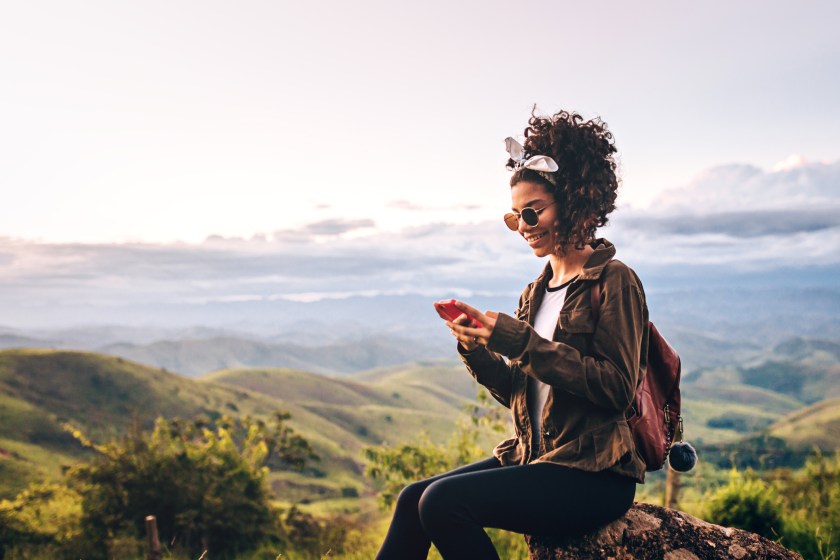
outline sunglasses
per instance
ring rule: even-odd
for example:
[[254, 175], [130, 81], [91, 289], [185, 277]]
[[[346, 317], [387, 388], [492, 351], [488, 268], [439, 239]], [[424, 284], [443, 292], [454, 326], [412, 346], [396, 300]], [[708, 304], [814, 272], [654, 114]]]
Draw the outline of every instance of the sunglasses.
[[529, 226], [535, 226], [538, 224], [540, 214], [547, 208], [557, 203], [553, 202], [539, 209], [535, 209], [530, 207], [523, 208], [520, 213], [508, 213], [504, 215], [504, 221], [510, 230], [515, 231], [518, 229], [519, 221], [521, 219]]

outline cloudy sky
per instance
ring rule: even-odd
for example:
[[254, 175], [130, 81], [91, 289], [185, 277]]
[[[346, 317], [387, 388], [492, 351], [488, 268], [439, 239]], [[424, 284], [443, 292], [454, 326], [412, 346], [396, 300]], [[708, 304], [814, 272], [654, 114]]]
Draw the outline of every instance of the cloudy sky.
[[[509, 289], [538, 268], [498, 219], [509, 205], [503, 138], [521, 133], [533, 103], [544, 113], [566, 107], [606, 119], [616, 136], [623, 180], [619, 210], [606, 234], [618, 242], [624, 259], [634, 264], [702, 263], [747, 266], [835, 262], [840, 251], [840, 110], [840, 35], [835, 32], [840, 10], [833, 1], [676, 3], [534, 2], [197, 2], [33, 1], [0, 6], [0, 190], [0, 290], [3, 299], [41, 308], [63, 302], [248, 300], [264, 298], [317, 299], [327, 294], [433, 292], [440, 286], [477, 293]], [[512, 263], [500, 271], [500, 257]], [[0, 325], [17, 318], [0, 316]]]

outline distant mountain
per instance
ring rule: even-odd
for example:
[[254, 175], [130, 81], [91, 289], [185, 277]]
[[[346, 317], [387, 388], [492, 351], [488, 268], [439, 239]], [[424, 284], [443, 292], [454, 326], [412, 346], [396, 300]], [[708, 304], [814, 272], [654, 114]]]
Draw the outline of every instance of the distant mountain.
[[[308, 302], [270, 299], [256, 301], [158, 302], [135, 304], [127, 297], [125, 305], [81, 310], [57, 305], [44, 310], [37, 328], [21, 329], [10, 306], [0, 318], [0, 334], [7, 337], [0, 345], [106, 351], [115, 344], [125, 356], [191, 375], [237, 365], [287, 367], [338, 373], [415, 360], [452, 357], [452, 340], [431, 307], [433, 299], [458, 296], [479, 308], [513, 313], [521, 288], [532, 278], [540, 263], [535, 260], [527, 269], [508, 271], [504, 285], [487, 284], [482, 276], [468, 282], [476, 294], [442, 292], [433, 296], [410, 292], [423, 289], [421, 284], [406, 287], [404, 295], [354, 296]], [[634, 266], [645, 284], [651, 318], [683, 356], [687, 370], [738, 364], [794, 337], [840, 340], [840, 287], [836, 284], [840, 266], [796, 267], [755, 270], [716, 265], [670, 266], [665, 258], [661, 265], [649, 263]], [[190, 341], [194, 340], [240, 339], [281, 346], [277, 349], [253, 349], [252, 354], [285, 351], [286, 360], [273, 362], [243, 360], [244, 347], [193, 368], [183, 356], [173, 356], [159, 348], [144, 348], [161, 341]], [[303, 355], [284, 345], [317, 348], [377, 340], [393, 341], [392, 357], [386, 357], [387, 342], [379, 350], [347, 360], [334, 358], [310, 365], [301, 361]]]
[[316, 346], [286, 343], [274, 343], [257, 340], [231, 337], [219, 337], [204, 339], [161, 341], [146, 345], [114, 344], [99, 348], [102, 352], [161, 367], [171, 371], [193, 376], [221, 369], [247, 367], [279, 367], [305, 370], [325, 374], [344, 374], [378, 367], [405, 363], [420, 359], [441, 357], [444, 351], [441, 345], [419, 342], [386, 335], [379, 335], [365, 339]]
[[775, 346], [769, 356], [755, 360], [754, 364], [739, 368], [740, 376], [744, 383], [768, 389], [791, 396], [810, 404], [827, 398], [840, 397], [840, 343], [818, 339], [795, 338]]
[[14, 334], [0, 334], [0, 349], [19, 348], [49, 348], [54, 347], [54, 343], [52, 341], [33, 337]]
[[776, 356], [793, 360], [807, 360], [814, 364], [822, 363], [835, 364], [840, 362], [840, 341], [820, 339], [811, 339], [800, 337], [796, 337], [787, 340], [775, 346], [773, 350]]

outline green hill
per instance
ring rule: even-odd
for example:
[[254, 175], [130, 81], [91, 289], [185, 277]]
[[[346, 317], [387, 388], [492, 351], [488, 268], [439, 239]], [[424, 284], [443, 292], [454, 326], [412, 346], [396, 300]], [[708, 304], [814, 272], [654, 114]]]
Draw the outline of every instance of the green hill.
[[840, 450], [840, 398], [824, 400], [790, 414], [757, 431], [746, 433], [734, 440], [717, 442], [703, 447], [700, 451], [702, 459], [721, 468], [730, 468], [734, 466], [741, 468], [766, 469], [779, 467], [792, 468], [800, 468], [817, 447], [823, 454], [830, 454]]
[[[121, 434], [133, 421], [148, 426], [156, 416], [215, 419], [225, 414], [267, 417], [279, 409], [291, 412], [290, 426], [308, 440], [322, 460], [303, 473], [274, 472], [269, 481], [283, 501], [334, 499], [370, 492], [369, 482], [363, 477], [360, 450], [367, 445], [404, 442], [426, 432], [436, 441], [445, 441], [454, 430], [456, 417], [475, 396], [479, 387], [458, 361], [416, 363], [380, 368], [338, 378], [297, 370], [274, 368], [226, 369], [192, 379], [117, 357], [91, 353], [48, 350], [0, 350], [0, 497], [11, 496], [31, 480], [60, 476], [62, 466], [81, 460], [87, 452], [69, 434], [65, 425], [76, 426], [96, 442]], [[840, 400], [821, 402], [804, 409], [805, 403], [794, 395], [779, 391], [782, 375], [743, 382], [744, 369], [722, 367], [691, 372], [683, 386], [686, 438], [695, 443], [730, 447], [759, 434], [796, 448], [817, 445], [830, 450], [839, 444]], [[800, 364], [820, 373], [807, 379], [835, 387], [831, 375], [824, 374], [835, 364], [832, 348], [793, 346]], [[493, 436], [484, 441], [489, 452], [499, 436]], [[779, 352], [773, 357], [794, 359]]]
[[[288, 408], [300, 408], [352, 433], [354, 438], [344, 442], [345, 449], [358, 452], [364, 445], [404, 441], [408, 436], [426, 431], [437, 441], [445, 439], [453, 430], [453, 421], [468, 402], [473, 399], [478, 389], [475, 383], [461, 366], [415, 366], [364, 376], [372, 381], [365, 382], [344, 378], [328, 378], [312, 373], [286, 369], [246, 369], [224, 370], [206, 375], [202, 379], [223, 385], [266, 395], [276, 399]], [[460, 380], [442, 387], [441, 378]]]
[[840, 345], [831, 341], [796, 338], [789, 340], [751, 358], [749, 362], [735, 367], [729, 366], [702, 369], [689, 372], [683, 377], [682, 390], [687, 437], [705, 444], [722, 444], [749, 438], [757, 432], [764, 432], [772, 424], [792, 413], [820, 400], [840, 396]]
[[825, 451], [840, 450], [840, 398], [834, 398], [816, 403], [806, 408], [793, 413], [771, 425], [769, 429], [770, 435], [784, 440], [788, 446], [794, 449], [809, 449], [815, 446]]
[[[365, 445], [402, 442], [426, 431], [437, 441], [445, 440], [453, 430], [455, 419], [477, 388], [462, 368], [418, 365], [395, 371], [374, 382], [329, 378], [306, 372], [281, 369], [224, 370], [195, 380], [116, 357], [92, 353], [46, 350], [0, 350], [0, 494], [0, 498], [13, 495], [32, 480], [59, 476], [62, 466], [81, 460], [87, 453], [67, 431], [66, 425], [76, 426], [96, 442], [121, 434], [134, 422], [149, 426], [156, 416], [215, 419], [225, 414], [267, 417], [279, 409], [291, 412], [290, 426], [308, 440], [322, 460], [313, 464], [307, 475], [295, 473], [272, 473], [270, 481], [284, 500], [331, 498], [367, 491], [367, 481], [363, 478], [360, 451]], [[436, 386], [449, 377], [459, 380], [446, 387]]]
[[277, 402], [263, 396], [210, 383], [201, 383], [161, 370], [114, 357], [94, 353], [26, 349], [0, 351], [0, 472], [12, 475], [3, 477], [0, 494], [7, 495], [21, 488], [30, 480], [59, 474], [62, 466], [76, 462], [86, 453], [64, 426], [74, 426], [96, 442], [119, 435], [134, 422], [149, 426], [156, 416], [192, 418], [203, 416], [212, 419], [228, 414], [270, 415], [279, 407]]

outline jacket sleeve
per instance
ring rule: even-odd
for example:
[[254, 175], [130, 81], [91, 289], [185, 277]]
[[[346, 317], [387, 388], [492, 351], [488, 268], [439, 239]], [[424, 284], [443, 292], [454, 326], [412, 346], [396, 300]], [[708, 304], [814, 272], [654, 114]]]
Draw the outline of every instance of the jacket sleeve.
[[[470, 353], [459, 344], [458, 344], [458, 352], [471, 375], [475, 378], [478, 383], [487, 388], [493, 397], [505, 407], [510, 408], [514, 373], [512, 366], [499, 354], [490, 350], [483, 345]], [[530, 284], [520, 297], [516, 315], [521, 317], [524, 312], [523, 307], [530, 289]]]
[[643, 293], [639, 285], [629, 280], [632, 273], [627, 269], [628, 273], [603, 284], [600, 317], [592, 335], [592, 355], [584, 355], [570, 345], [542, 338], [528, 323], [500, 313], [488, 343], [488, 348], [518, 362], [523, 373], [564, 391], [585, 399], [602, 408], [625, 410], [633, 401], [640, 372], [641, 354], [647, 334], [648, 315]]
[[487, 388], [492, 396], [505, 407], [510, 408], [512, 388], [512, 371], [510, 365], [499, 355], [482, 346], [471, 352], [466, 351], [459, 343], [458, 351], [470, 374], [482, 385]]

